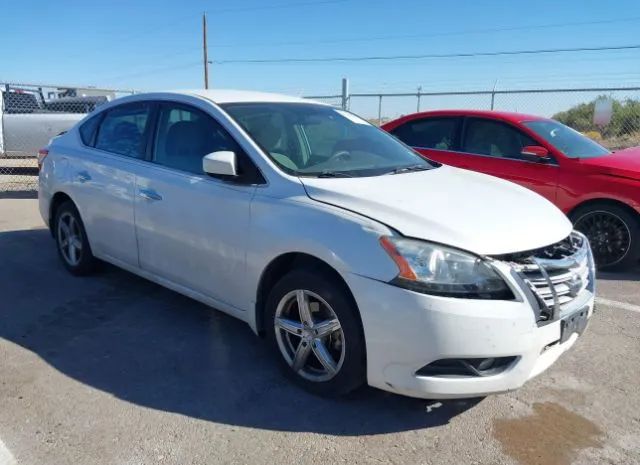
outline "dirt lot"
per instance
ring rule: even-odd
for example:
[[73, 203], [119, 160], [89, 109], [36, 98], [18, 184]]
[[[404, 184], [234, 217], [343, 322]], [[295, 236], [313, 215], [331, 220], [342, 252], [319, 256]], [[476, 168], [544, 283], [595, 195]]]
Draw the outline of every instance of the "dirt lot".
[[640, 464], [640, 273], [600, 275], [598, 309], [585, 336], [557, 364], [517, 392], [481, 399], [438, 403], [405, 398], [367, 389], [341, 401], [322, 400], [306, 394], [283, 380], [262, 343], [244, 324], [179, 295], [112, 267], [92, 278], [72, 278], [58, 263], [52, 240], [39, 219], [36, 199], [18, 198], [0, 198], [0, 465], [85, 464], [335, 463], [462, 464]]

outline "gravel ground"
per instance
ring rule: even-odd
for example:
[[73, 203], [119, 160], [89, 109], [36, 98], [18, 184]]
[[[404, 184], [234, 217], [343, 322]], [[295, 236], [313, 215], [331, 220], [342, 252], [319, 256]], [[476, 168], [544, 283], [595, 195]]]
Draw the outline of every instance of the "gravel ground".
[[299, 390], [282, 379], [264, 344], [245, 324], [137, 277], [111, 267], [91, 278], [74, 278], [64, 272], [55, 254], [54, 244], [38, 216], [36, 199], [4, 197], [0, 199], [0, 465], [83, 464], [337, 463], [462, 464], [640, 464], [640, 270], [626, 274], [601, 274], [598, 283], [600, 301], [587, 333], [552, 368], [516, 392], [475, 400], [436, 402], [409, 399], [368, 388], [340, 401], [318, 399]]

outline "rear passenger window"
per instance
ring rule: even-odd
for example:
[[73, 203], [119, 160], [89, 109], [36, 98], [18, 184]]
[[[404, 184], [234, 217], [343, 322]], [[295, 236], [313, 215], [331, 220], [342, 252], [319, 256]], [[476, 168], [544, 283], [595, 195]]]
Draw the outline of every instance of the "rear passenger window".
[[108, 111], [99, 127], [96, 139], [95, 147], [109, 152], [134, 158], [144, 158], [145, 142], [144, 136], [149, 119], [150, 111], [150, 104], [146, 103], [135, 103], [118, 106]]
[[429, 148], [441, 150], [454, 150], [459, 126], [461, 118], [451, 117], [449, 118], [434, 118], [414, 120], [406, 123], [391, 131], [392, 134], [406, 144], [412, 147], [423, 148]]
[[103, 115], [102, 114], [98, 114], [87, 121], [81, 125], [79, 129], [81, 138], [83, 143], [88, 146], [93, 146], [94, 138], [99, 123]]
[[213, 118], [194, 108], [181, 105], [163, 104], [160, 111], [155, 145], [154, 162], [164, 166], [196, 174], [203, 174], [202, 160], [205, 155], [218, 151], [232, 151], [238, 153], [239, 149], [237, 144]]

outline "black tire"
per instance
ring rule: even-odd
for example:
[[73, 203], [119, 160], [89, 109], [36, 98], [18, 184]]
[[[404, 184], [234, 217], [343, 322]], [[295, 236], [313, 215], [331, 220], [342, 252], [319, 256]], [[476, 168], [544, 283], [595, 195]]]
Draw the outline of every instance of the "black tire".
[[[344, 285], [335, 278], [318, 270], [298, 269], [290, 272], [280, 279], [271, 290], [266, 303], [265, 311], [266, 337], [287, 377], [309, 392], [326, 397], [336, 397], [343, 396], [361, 387], [366, 382], [366, 355], [364, 334], [356, 305]], [[339, 320], [344, 341], [344, 356], [340, 367], [330, 380], [312, 381], [295, 372], [289, 364], [279, 346], [275, 318], [279, 303], [288, 295], [297, 290], [310, 291], [326, 301]], [[310, 357], [315, 357], [315, 345]], [[301, 338], [299, 344], [303, 344]]]
[[[73, 202], [67, 201], [58, 207], [55, 213], [53, 228], [58, 254], [65, 268], [72, 274], [76, 276], [84, 276], [92, 273], [97, 269], [99, 262], [94, 256], [91, 250], [83, 223], [79, 213]], [[75, 230], [79, 239], [81, 246], [77, 255], [77, 263], [72, 262], [68, 256], [69, 252], [63, 252], [63, 239], [64, 234], [61, 230], [61, 221], [67, 222], [71, 217], [76, 225]]]
[[579, 207], [571, 213], [570, 217], [576, 229], [586, 235], [590, 242], [597, 268], [603, 270], [625, 269], [637, 264], [640, 257], [640, 224], [639, 217], [619, 205], [604, 203], [596, 203]]

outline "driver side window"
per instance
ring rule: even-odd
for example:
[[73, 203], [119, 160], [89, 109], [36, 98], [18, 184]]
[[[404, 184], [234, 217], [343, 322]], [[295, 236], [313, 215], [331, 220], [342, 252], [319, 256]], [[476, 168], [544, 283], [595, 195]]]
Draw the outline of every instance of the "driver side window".
[[524, 146], [533, 145], [538, 145], [533, 139], [509, 125], [499, 121], [477, 118], [469, 118], [466, 123], [463, 147], [463, 151], [467, 153], [485, 155], [495, 157], [517, 159], [521, 159], [521, 151]]
[[171, 168], [195, 174], [202, 174], [202, 158], [207, 154], [218, 151], [231, 151], [239, 153], [238, 145], [214, 119], [200, 110], [183, 105], [170, 103], [161, 105], [158, 120], [153, 161], [158, 164]]

